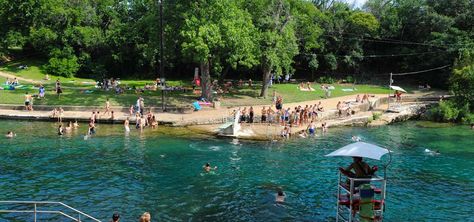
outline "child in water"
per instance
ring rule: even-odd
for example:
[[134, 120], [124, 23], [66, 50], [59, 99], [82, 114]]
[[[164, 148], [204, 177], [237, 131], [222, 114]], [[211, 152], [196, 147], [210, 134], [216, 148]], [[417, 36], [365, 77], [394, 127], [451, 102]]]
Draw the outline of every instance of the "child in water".
[[285, 197], [285, 195], [281, 189], [279, 190], [278, 190], [275, 201], [278, 203], [284, 203]]
[[4, 135], [8, 138], [12, 138], [17, 135], [15, 134], [11, 131], [8, 131], [6, 135]]
[[210, 163], [206, 163], [203, 167], [203, 170], [206, 172], [210, 172], [212, 170], [217, 170], [217, 166], [213, 166], [215, 167], [213, 169], [210, 165]]

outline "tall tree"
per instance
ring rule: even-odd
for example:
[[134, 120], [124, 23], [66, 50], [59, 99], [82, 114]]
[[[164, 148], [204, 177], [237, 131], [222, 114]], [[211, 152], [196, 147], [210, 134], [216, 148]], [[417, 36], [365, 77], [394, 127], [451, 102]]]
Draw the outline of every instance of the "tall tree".
[[290, 3], [286, 0], [255, 0], [247, 3], [246, 8], [252, 13], [254, 22], [259, 31], [260, 40], [259, 44], [260, 58], [260, 64], [262, 71], [262, 78], [263, 82], [260, 94], [261, 97], [266, 97], [270, 80], [271, 82], [272, 72], [275, 78], [284, 73], [290, 73], [294, 71], [292, 66], [294, 56], [298, 54], [298, 47], [295, 28], [295, 22], [291, 14]]
[[185, 22], [181, 34], [183, 38], [182, 49], [184, 54], [200, 65], [202, 84], [202, 97], [212, 100], [211, 65], [221, 65], [222, 60], [233, 67], [239, 65], [252, 66], [255, 62], [255, 44], [253, 41], [255, 30], [248, 13], [240, 9], [234, 1], [230, 0], [200, 0], [192, 4], [190, 9], [185, 13]]

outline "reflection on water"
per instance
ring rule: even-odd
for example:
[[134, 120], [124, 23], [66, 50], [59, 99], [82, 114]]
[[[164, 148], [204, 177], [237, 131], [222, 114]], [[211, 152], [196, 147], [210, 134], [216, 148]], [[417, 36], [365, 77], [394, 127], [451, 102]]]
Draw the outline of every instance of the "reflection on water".
[[[284, 142], [254, 142], [234, 140], [220, 140], [212, 138], [182, 138], [189, 132], [185, 129], [163, 128], [141, 132], [132, 129], [128, 135], [124, 134], [122, 125], [111, 126], [99, 125], [96, 134], [87, 140], [83, 139], [86, 126], [61, 137], [57, 136], [54, 124], [44, 123], [2, 121], [0, 125], [3, 131], [14, 129], [18, 136], [11, 140], [0, 137], [0, 200], [54, 200], [64, 202], [106, 221], [114, 211], [120, 212], [124, 221], [135, 221], [142, 212], [149, 211], [154, 218], [165, 221], [334, 221], [337, 167], [348, 165], [351, 160], [346, 158], [327, 158], [323, 156], [339, 147], [350, 143], [352, 135], [360, 136], [363, 141], [376, 143], [393, 149], [393, 162], [388, 172], [389, 177], [386, 221], [462, 221], [470, 218], [473, 189], [474, 132], [461, 127], [437, 128], [419, 127], [417, 122], [377, 128], [362, 128], [332, 129], [327, 135], [301, 140], [292, 140]], [[284, 204], [275, 204], [275, 193], [282, 188], [287, 196]], [[207, 162], [219, 167], [214, 173], [202, 173], [202, 166]], [[426, 155], [424, 149], [440, 151], [441, 155]], [[2, 214], [0, 220], [12, 220], [14, 215]], [[368, 160], [369, 164], [382, 166], [381, 162]], [[171, 136], [173, 132], [179, 136]]]

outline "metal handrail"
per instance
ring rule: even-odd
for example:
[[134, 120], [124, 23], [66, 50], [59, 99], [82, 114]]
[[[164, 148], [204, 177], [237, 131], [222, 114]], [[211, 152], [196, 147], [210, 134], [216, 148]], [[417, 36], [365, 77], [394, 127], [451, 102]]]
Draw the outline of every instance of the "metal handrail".
[[[80, 222], [81, 220], [81, 216], [82, 216], [96, 222], [101, 222], [101, 221], [87, 214], [72, 207], [61, 202], [47, 201], [0, 201], [0, 204], [14, 204], [33, 205], [34, 209], [32, 210], [0, 210], [0, 213], [34, 213], [34, 222], [38, 221], [37, 220], [37, 215], [38, 213], [53, 214], [58, 214], [68, 218], [74, 221]], [[48, 205], [46, 204], [55, 205], [59, 205], [66, 208], [71, 210], [78, 214], [78, 218], [76, 218], [63, 212], [58, 210], [54, 211], [41, 210], [37, 210], [37, 206], [40, 205]]]

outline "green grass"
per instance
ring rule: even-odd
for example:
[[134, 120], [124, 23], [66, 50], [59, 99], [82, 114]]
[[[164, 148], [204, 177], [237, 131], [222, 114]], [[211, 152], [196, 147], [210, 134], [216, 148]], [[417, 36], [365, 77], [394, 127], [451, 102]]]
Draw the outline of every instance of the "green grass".
[[[107, 98], [109, 98], [113, 106], [122, 106], [127, 107], [135, 103], [138, 96], [133, 90], [127, 91], [123, 94], [119, 95], [115, 95], [113, 91], [105, 91], [95, 88], [93, 84], [86, 84], [95, 82], [94, 80], [82, 78], [70, 78], [51, 76], [49, 81], [44, 80], [46, 72], [43, 68], [45, 61], [28, 59], [11, 62], [0, 68], [0, 70], [23, 78], [41, 81], [47, 90], [46, 99], [33, 101], [35, 105], [54, 105], [103, 106]], [[268, 90], [268, 95], [267, 99], [259, 98], [260, 86], [238, 88], [223, 96], [222, 106], [258, 105], [270, 104], [273, 90], [283, 97], [285, 103], [299, 102], [324, 98], [324, 91], [320, 89], [320, 84], [313, 84], [312, 87], [316, 90], [311, 92], [301, 91], [297, 88], [298, 84], [276, 84]], [[385, 94], [389, 92], [387, 88], [382, 86], [366, 85], [355, 85], [356, 90], [352, 92], [345, 92], [341, 90], [344, 88], [352, 88], [352, 85], [344, 85], [332, 84], [335, 88], [331, 93], [331, 97], [336, 97], [349, 95], [369, 93], [370, 94]], [[29, 90], [20, 89], [12, 91], [4, 90], [0, 90], [0, 103], [5, 104], [23, 104], [24, 95], [27, 91], [31, 94], [39, 94], [37, 89]], [[190, 92], [185, 93], [181, 92], [168, 92], [166, 96], [167, 100], [167, 104], [178, 105], [189, 104], [197, 97]], [[145, 99], [146, 106], [161, 106], [161, 91], [147, 91], [142, 95]], [[121, 85], [125, 87], [134, 87], [141, 88], [147, 84], [152, 84], [155, 80], [121, 80]], [[54, 89], [54, 82], [59, 78], [63, 86], [63, 93], [59, 99], [53, 91]], [[166, 82], [170, 86], [179, 86], [190, 87], [190, 81], [175, 80]], [[21, 65], [28, 65], [29, 68], [25, 70], [17, 68]], [[84, 93], [85, 89], [93, 91], [92, 93]], [[23, 85], [33, 85], [22, 82]]]
[[[323, 99], [324, 97], [324, 91], [320, 89], [320, 84], [311, 84], [315, 91], [300, 91], [298, 88], [298, 84], [274, 84], [268, 91], [267, 99], [259, 98], [260, 90], [259, 85], [252, 88], [248, 87], [244, 87], [228, 95], [225, 95], [223, 105], [226, 106], [232, 106], [253, 105], [257, 104], [262, 105], [271, 104], [273, 91], [274, 90], [283, 97], [285, 103], [301, 102], [303, 101]], [[330, 84], [336, 88], [331, 91], [331, 97], [337, 97], [360, 94], [388, 94], [389, 92], [388, 87], [373, 85], [355, 85], [355, 90], [351, 92], [346, 92], [341, 90], [346, 88], [350, 89], [354, 86], [347, 84]]]

